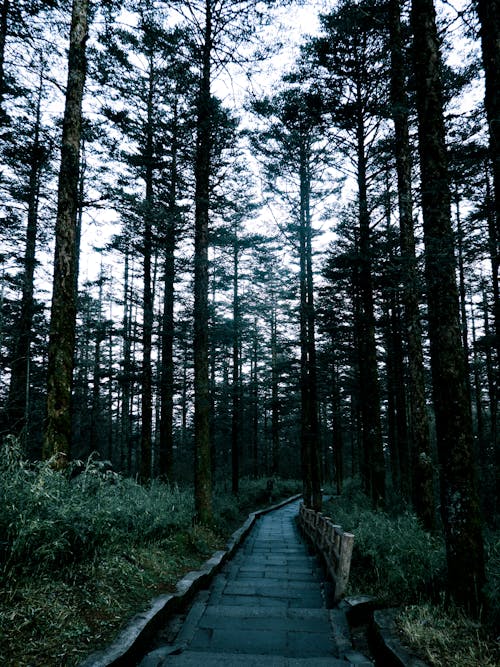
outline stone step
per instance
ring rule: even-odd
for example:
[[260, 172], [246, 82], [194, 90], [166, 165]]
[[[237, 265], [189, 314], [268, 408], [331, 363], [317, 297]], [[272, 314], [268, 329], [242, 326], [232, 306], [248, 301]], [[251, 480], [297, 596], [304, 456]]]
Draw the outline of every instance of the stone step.
[[364, 657], [353, 650], [349, 629], [343, 611], [329, 609], [330, 601], [329, 588], [316, 558], [311, 556], [297, 531], [294, 518], [295, 509], [290, 507], [263, 517], [233, 558], [212, 581], [209, 589], [199, 593], [176, 636], [172, 637], [170, 645], [159, 648], [146, 656], [139, 667], [241, 667], [339, 667], [349, 665], [365, 666], [370, 664]]
[[249, 621], [256, 620], [263, 623], [266, 621], [274, 623], [275, 620], [288, 620], [294, 623], [298, 622], [302, 623], [304, 627], [310, 624], [312, 628], [316, 627], [324, 621], [329, 622], [331, 611], [324, 609], [284, 609], [277, 607], [270, 607], [265, 609], [250, 606], [245, 608], [220, 605], [211, 605], [204, 610], [203, 623], [208, 619], [215, 621], [219, 619], [226, 621], [230, 619], [235, 619]]
[[188, 649], [203, 651], [227, 653], [252, 654], [257, 651], [263, 655], [307, 658], [326, 657], [335, 658], [334, 645], [329, 635], [322, 632], [312, 632], [290, 631], [286, 628], [280, 629], [271, 628], [265, 629], [253, 629], [249, 628], [239, 629], [227, 625], [220, 627], [198, 627]]
[[201, 652], [190, 650], [168, 655], [165, 654], [165, 649], [159, 649], [145, 657], [138, 667], [264, 667], [348, 667], [354, 663], [348, 661], [327, 657], [313, 658], [315, 657], [299, 658], [253, 654], [210, 652]]

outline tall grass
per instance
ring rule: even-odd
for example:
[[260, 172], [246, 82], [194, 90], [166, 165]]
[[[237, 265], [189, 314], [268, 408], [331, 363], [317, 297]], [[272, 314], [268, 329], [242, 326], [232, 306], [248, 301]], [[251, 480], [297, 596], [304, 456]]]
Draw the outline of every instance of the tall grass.
[[500, 541], [498, 533], [487, 532], [485, 536], [487, 563], [487, 583], [484, 591], [485, 607], [481, 623], [466, 617], [463, 613], [446, 603], [446, 561], [444, 541], [440, 535], [432, 535], [423, 530], [416, 516], [409, 511], [389, 512], [372, 510], [368, 499], [362, 492], [358, 480], [348, 480], [341, 498], [334, 497], [323, 510], [345, 529], [355, 534], [354, 546], [348, 594], [370, 594], [378, 598], [381, 604], [399, 607], [398, 625], [404, 641], [415, 649], [434, 667], [456, 666], [487, 667], [500, 664], [498, 643], [495, 639], [500, 623]]
[[0, 574], [3, 578], [28, 571], [33, 574], [59, 569], [66, 565], [93, 560], [105, 549], [120, 543], [141, 544], [168, 537], [181, 528], [191, 525], [193, 510], [192, 494], [173, 486], [156, 483], [143, 487], [131, 480], [102, 469], [98, 462], [90, 459], [84, 464], [76, 462], [64, 473], [54, 471], [49, 462], [27, 463], [20, 458], [13, 441], [0, 451]]
[[420, 601], [439, 598], [443, 590], [445, 566], [445, 548], [443, 540], [424, 531], [414, 514], [407, 512], [394, 516], [371, 508], [369, 500], [362, 492], [358, 480], [349, 480], [341, 497], [332, 499], [325, 509], [342, 528], [355, 534], [349, 589], [352, 594], [369, 593], [380, 599], [383, 604], [412, 604]]
[[[9, 440], [0, 450], [0, 664], [11, 667], [38, 665], [68, 666], [78, 664], [86, 654], [109, 643], [128, 617], [148, 606], [150, 600], [158, 594], [173, 591], [176, 583], [188, 570], [197, 569], [212, 552], [223, 547], [230, 533], [240, 525], [249, 512], [270, 503], [267, 480], [241, 480], [241, 494], [236, 498], [224, 487], [214, 490], [215, 523], [211, 529], [194, 524], [193, 490], [156, 482], [144, 486], [105, 469], [97, 459], [72, 463], [64, 473], [54, 471], [50, 462], [29, 463], [24, 460], [15, 440]], [[273, 499], [299, 491], [300, 483], [275, 480], [273, 487]]]

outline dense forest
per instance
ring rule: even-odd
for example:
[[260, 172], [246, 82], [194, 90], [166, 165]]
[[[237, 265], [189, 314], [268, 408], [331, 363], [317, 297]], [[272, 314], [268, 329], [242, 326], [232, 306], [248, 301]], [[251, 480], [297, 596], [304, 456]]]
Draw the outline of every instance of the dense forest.
[[[214, 485], [222, 481], [237, 496], [243, 477], [302, 478], [305, 504], [321, 510], [323, 484], [331, 483], [340, 495], [345, 479], [357, 477], [375, 509], [397, 504], [414, 510], [425, 530], [445, 535], [450, 598], [473, 614], [481, 610], [485, 576], [484, 531], [499, 521], [500, 262], [500, 0], [335, 0], [326, 8], [275, 0], [1, 0], [0, 5], [0, 300], [0, 433], [4, 449], [18, 442], [27, 461], [46, 460], [57, 471], [97, 453], [110, 469], [148, 485], [154, 479], [193, 487], [198, 522], [210, 523]], [[318, 21], [308, 33], [295, 24], [318, 9]]]

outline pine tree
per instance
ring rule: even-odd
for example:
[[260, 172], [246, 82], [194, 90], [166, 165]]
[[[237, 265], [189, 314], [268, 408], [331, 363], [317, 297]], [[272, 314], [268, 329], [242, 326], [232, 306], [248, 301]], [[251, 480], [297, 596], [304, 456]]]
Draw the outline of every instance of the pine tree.
[[341, 131], [347, 149], [355, 164], [357, 186], [358, 220], [357, 240], [358, 262], [356, 275], [359, 294], [359, 308], [357, 312], [357, 338], [360, 380], [360, 409], [362, 420], [363, 448], [362, 476], [365, 488], [375, 504], [383, 503], [385, 498], [385, 464], [383, 451], [380, 409], [380, 387], [377, 363], [372, 255], [372, 236], [368, 181], [371, 155], [378, 132], [380, 115], [385, 96], [383, 85], [385, 73], [384, 49], [376, 18], [377, 4], [370, 1], [355, 4], [343, 1], [334, 12], [322, 17], [323, 34], [309, 43], [306, 50], [313, 65], [319, 66], [318, 84], [324, 92], [325, 106], [333, 127]]
[[403, 297], [405, 314], [405, 326], [408, 355], [410, 419], [412, 440], [412, 498], [414, 507], [424, 526], [428, 529], [435, 528], [435, 507], [433, 485], [433, 471], [430, 440], [429, 424], [427, 413], [419, 305], [418, 284], [413, 223], [412, 178], [412, 161], [409, 137], [409, 102], [407, 90], [407, 70], [403, 45], [400, 0], [390, 0], [388, 4], [391, 60], [391, 108], [395, 134], [394, 146], [398, 181], [398, 193], [400, 238], [403, 278]]
[[76, 291], [76, 222], [78, 199], [79, 161], [83, 89], [86, 75], [86, 46], [89, 4], [88, 0], [73, 0], [68, 65], [68, 77], [61, 149], [61, 163], [59, 179], [53, 290], [48, 358], [47, 393], [47, 419], [43, 450], [44, 457], [48, 458], [58, 454], [61, 465], [70, 454], [71, 442], [71, 401], [73, 360], [75, 341]]
[[457, 603], [477, 614], [481, 605], [481, 592], [484, 581], [484, 561], [480, 514], [475, 481], [472, 428], [464, 352], [461, 344], [453, 238], [451, 226], [451, 202], [443, 114], [442, 85], [440, 75], [440, 57], [433, 0], [412, 0], [411, 18], [418, 118], [422, 208], [424, 225], [425, 259], [433, 389], [437, 441], [441, 470], [441, 504], [447, 551], [449, 593]]
[[[494, 216], [496, 221], [494, 239], [495, 274], [494, 278], [498, 284], [500, 277], [499, 273], [500, 269], [500, 45], [500, 0], [476, 0], [477, 10], [481, 25], [480, 29], [483, 61], [485, 76], [485, 105], [489, 131], [491, 164], [492, 164], [494, 193]], [[495, 324], [496, 330], [498, 375], [500, 379], [500, 300], [497, 299], [495, 306]]]

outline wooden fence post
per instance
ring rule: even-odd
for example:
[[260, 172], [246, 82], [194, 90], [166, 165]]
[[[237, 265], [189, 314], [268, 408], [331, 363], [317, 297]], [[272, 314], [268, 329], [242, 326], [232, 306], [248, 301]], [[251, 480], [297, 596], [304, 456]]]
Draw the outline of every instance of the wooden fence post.
[[322, 553], [329, 573], [333, 580], [335, 587], [334, 599], [337, 603], [345, 592], [348, 582], [354, 539], [354, 535], [343, 531], [341, 527], [332, 523], [330, 517], [325, 517], [319, 512], [307, 508], [301, 502], [298, 519], [300, 527], [318, 551]]
[[339, 599], [344, 593], [347, 586], [350, 571], [350, 567], [354, 540], [354, 534], [343, 532], [340, 538], [340, 544], [339, 561], [337, 571], [336, 599]]

